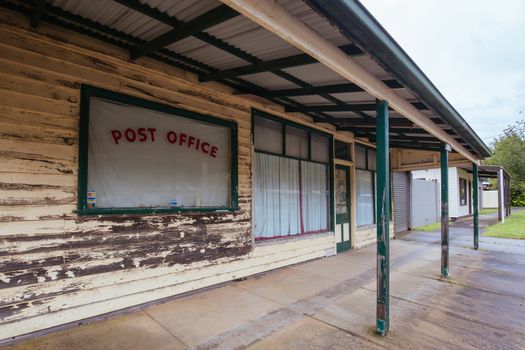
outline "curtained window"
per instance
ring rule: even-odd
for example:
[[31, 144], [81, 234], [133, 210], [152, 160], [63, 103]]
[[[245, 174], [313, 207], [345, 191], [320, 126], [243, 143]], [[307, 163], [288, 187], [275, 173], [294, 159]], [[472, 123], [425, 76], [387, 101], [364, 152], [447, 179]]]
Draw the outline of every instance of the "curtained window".
[[375, 209], [374, 202], [375, 191], [374, 190], [374, 172], [365, 170], [357, 170], [356, 172], [357, 194], [357, 225], [361, 226], [374, 224]]
[[81, 148], [80, 177], [84, 179], [79, 182], [79, 210], [85, 213], [136, 211], [181, 211], [196, 208], [200, 210], [221, 210], [236, 206], [236, 186], [232, 186], [232, 163], [237, 150], [233, 149], [236, 134], [235, 124], [214, 118], [193, 113], [90, 87], [85, 87], [91, 94], [88, 100], [83, 100], [82, 127], [81, 133], [87, 137], [81, 140]]
[[[327, 136], [314, 133], [307, 129], [283, 124], [279, 121], [269, 120], [257, 115], [254, 118], [254, 131], [255, 145], [253, 186], [254, 220], [253, 231], [256, 239], [264, 239], [312, 233], [325, 232], [329, 230], [329, 199], [328, 166], [330, 156], [329, 147], [330, 140]], [[276, 144], [285, 145], [284, 147], [276, 146]], [[266, 128], [272, 128], [272, 132]]]
[[355, 148], [356, 168], [356, 191], [357, 203], [356, 208], [357, 222], [357, 226], [363, 226], [375, 224], [375, 185], [376, 151], [356, 144]]

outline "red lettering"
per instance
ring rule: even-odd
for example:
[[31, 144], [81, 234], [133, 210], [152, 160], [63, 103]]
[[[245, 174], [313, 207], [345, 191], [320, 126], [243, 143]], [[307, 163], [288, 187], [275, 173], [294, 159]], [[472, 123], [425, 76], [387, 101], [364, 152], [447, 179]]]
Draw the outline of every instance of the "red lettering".
[[216, 153], [218, 150], [219, 149], [215, 146], [212, 146], [210, 153], [210, 156], [214, 158], [216, 157]]
[[138, 131], [139, 137], [139, 141], [141, 142], [145, 142], [147, 139], [146, 129], [144, 128], [139, 128]]
[[208, 154], [210, 144], [209, 146], [209, 143], [205, 142], [203, 143], [202, 144], [202, 151], [207, 154]]
[[149, 128], [147, 129], [150, 133], [152, 143], [153, 142], [155, 142], [155, 137], [154, 133], [156, 132], [156, 128]]
[[191, 136], [189, 136], [188, 144], [188, 148], [192, 146], [190, 145], [193, 145], [195, 141], [195, 137]]
[[179, 136], [179, 145], [182, 145], [185, 141], [186, 143], [187, 135], [183, 133], [182, 133], [180, 133]]
[[199, 148], [200, 143], [200, 139], [197, 139], [197, 143], [195, 149], [198, 150]]
[[125, 134], [126, 140], [129, 142], [135, 142], [136, 138], [136, 134], [134, 130], [129, 128], [127, 130], [126, 128]]
[[177, 137], [176, 133], [173, 131], [169, 131], [167, 134], [167, 138], [168, 142], [172, 144], [176, 143]]
[[115, 144], [119, 145], [117, 144], [120, 142], [118, 142], [122, 137], [122, 133], [118, 130], [113, 130], [111, 131]]

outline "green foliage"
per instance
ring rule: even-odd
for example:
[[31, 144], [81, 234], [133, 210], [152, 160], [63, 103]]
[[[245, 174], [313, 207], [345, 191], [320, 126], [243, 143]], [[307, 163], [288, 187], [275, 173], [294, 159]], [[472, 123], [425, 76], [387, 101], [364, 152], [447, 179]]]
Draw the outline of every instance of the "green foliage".
[[511, 184], [511, 205], [513, 206], [517, 206], [521, 207], [525, 206], [525, 182], [521, 181], [523, 182], [515, 182]]
[[512, 177], [511, 188], [511, 204], [514, 206], [525, 206], [525, 118], [508, 127], [504, 130], [503, 135], [497, 138], [492, 144], [493, 154], [486, 162], [487, 164], [503, 166]]

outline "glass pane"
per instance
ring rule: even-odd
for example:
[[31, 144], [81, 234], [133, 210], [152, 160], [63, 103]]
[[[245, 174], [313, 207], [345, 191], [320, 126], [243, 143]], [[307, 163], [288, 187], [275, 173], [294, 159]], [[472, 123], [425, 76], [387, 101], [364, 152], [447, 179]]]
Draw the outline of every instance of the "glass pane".
[[356, 173], [356, 181], [357, 187], [356, 191], [357, 201], [357, 226], [370, 225], [374, 223], [374, 196], [373, 179], [374, 173], [369, 171], [357, 170]]
[[282, 141], [282, 124], [278, 122], [265, 118], [259, 117], [254, 117], [254, 131], [255, 149], [257, 150], [270, 152], [272, 153], [283, 154]]
[[286, 155], [304, 159], [308, 159], [308, 132], [304, 130], [290, 126], [286, 126], [286, 142], [285, 140], [286, 148]]
[[259, 153], [254, 153], [254, 176], [253, 181], [254, 223], [253, 230], [255, 238], [268, 238], [292, 235], [301, 233], [300, 216], [299, 169], [299, 161], [283, 157]]
[[226, 206], [230, 205], [231, 183], [231, 130], [227, 127], [211, 124], [137, 107], [124, 105], [94, 98], [90, 102], [90, 110], [88, 144], [88, 208], [154, 208], [187, 207]]
[[351, 160], [349, 148], [349, 144], [345, 142], [337, 141], [336, 139], [335, 144], [335, 158], [346, 160]]
[[362, 169], [366, 169], [366, 150], [363, 146], [357, 145], [355, 145], [355, 164], [357, 168]]
[[347, 176], [347, 171], [340, 169], [336, 169], [336, 214], [348, 214], [348, 209]]
[[316, 163], [301, 161], [301, 183], [302, 213], [303, 233], [323, 232], [328, 230], [328, 225], [329, 209], [328, 202], [329, 194], [327, 184], [327, 165]]
[[376, 151], [372, 149], [368, 149], [368, 170], [372, 170], [375, 171], [376, 169]]
[[313, 133], [311, 135], [311, 156], [312, 160], [317, 161], [328, 163], [329, 161], [329, 141], [328, 137]]

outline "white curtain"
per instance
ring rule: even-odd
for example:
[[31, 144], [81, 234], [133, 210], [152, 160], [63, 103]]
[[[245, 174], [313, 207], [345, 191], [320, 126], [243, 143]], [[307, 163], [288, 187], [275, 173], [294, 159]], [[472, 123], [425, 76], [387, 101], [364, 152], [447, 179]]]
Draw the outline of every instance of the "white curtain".
[[328, 202], [327, 166], [322, 164], [300, 161], [283, 157], [255, 152], [254, 157], [254, 237], [259, 238], [267, 238], [294, 235], [304, 233], [326, 231], [328, 227], [328, 217], [329, 213]]
[[328, 229], [328, 221], [327, 174], [327, 165], [302, 161], [301, 164], [301, 183], [303, 224], [305, 233], [324, 231]]
[[254, 153], [254, 192], [253, 196], [254, 204], [254, 237], [263, 238], [292, 235], [300, 233], [300, 223], [299, 216], [300, 212], [299, 199], [299, 169], [297, 160], [259, 153]]
[[362, 170], [357, 170], [356, 175], [357, 189], [356, 193], [357, 197], [357, 226], [370, 225], [374, 223], [374, 196], [373, 179], [374, 173], [370, 171]]
[[[231, 189], [231, 170], [230, 129], [223, 126], [209, 124], [191, 119], [93, 98], [90, 103], [88, 159], [88, 191], [94, 194], [96, 207], [104, 208], [155, 207], [169, 207], [174, 205], [184, 207], [229, 206]], [[170, 142], [168, 138], [169, 133], [178, 135], [180, 142]], [[207, 143], [206, 154], [202, 148], [195, 147], [199, 144]]]

